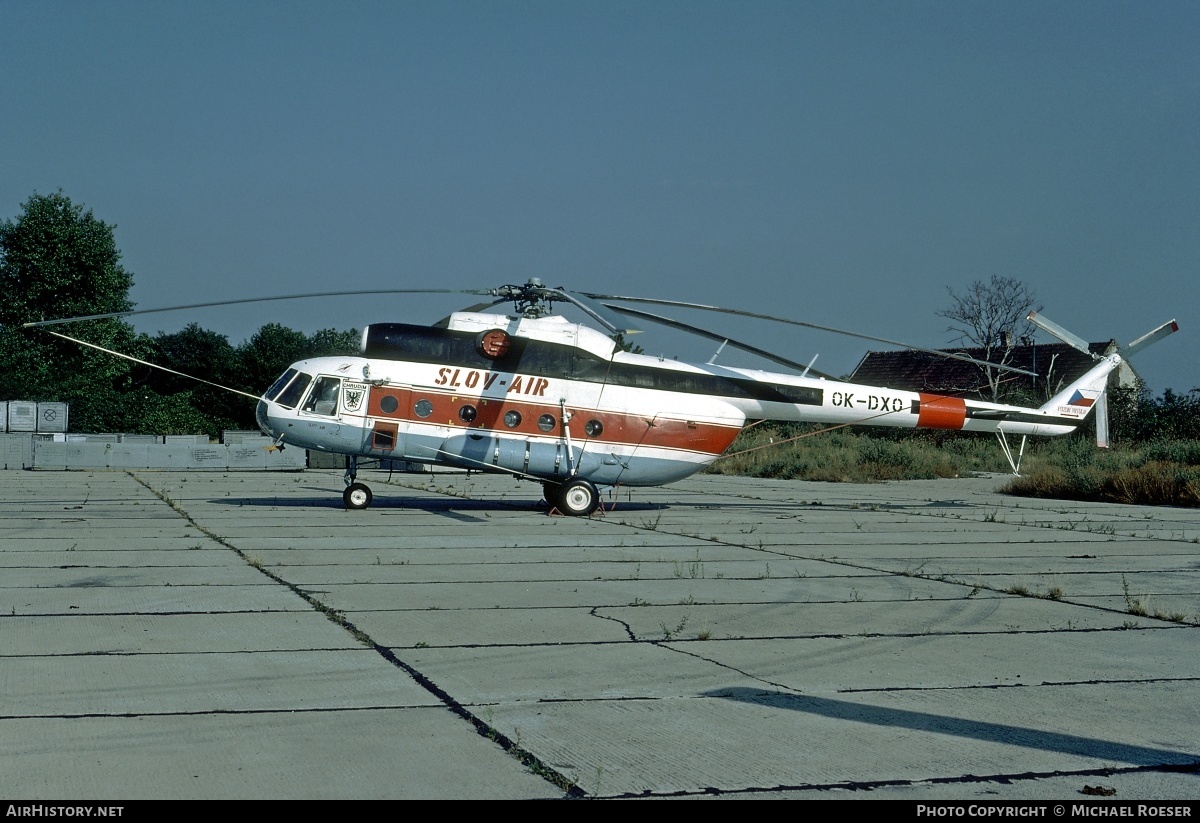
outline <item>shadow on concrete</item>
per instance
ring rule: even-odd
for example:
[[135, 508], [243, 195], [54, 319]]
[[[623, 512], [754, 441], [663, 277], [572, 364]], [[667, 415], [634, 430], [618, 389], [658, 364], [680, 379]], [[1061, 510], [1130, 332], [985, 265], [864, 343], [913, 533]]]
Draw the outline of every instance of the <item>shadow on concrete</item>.
[[823, 697], [789, 694], [783, 692], [736, 688], [707, 692], [707, 696], [808, 713], [835, 719], [887, 727], [901, 728], [1106, 760], [1142, 766], [1163, 766], [1200, 768], [1200, 755], [1127, 744], [1098, 738], [1072, 735], [1013, 725], [965, 719], [921, 712], [875, 706]]
[[[483, 522], [483, 518], [471, 516], [469, 512], [487, 513], [501, 511], [527, 511], [531, 514], [545, 516], [547, 512], [547, 504], [539, 499], [476, 499], [449, 497], [442, 499], [423, 497], [418, 498], [384, 492], [375, 494], [368, 511], [392, 511], [415, 510], [468, 522]], [[317, 489], [307, 489], [322, 492], [320, 496], [299, 496], [277, 497], [272, 495], [213, 498], [207, 500], [210, 504], [231, 507], [266, 507], [290, 509], [305, 509], [346, 510], [340, 493]], [[644, 503], [619, 503], [615, 510], [607, 512], [607, 516], [617, 516], [623, 513], [637, 513], [663, 510], [668, 507], [660, 504]], [[598, 512], [593, 518], [603, 517]]]

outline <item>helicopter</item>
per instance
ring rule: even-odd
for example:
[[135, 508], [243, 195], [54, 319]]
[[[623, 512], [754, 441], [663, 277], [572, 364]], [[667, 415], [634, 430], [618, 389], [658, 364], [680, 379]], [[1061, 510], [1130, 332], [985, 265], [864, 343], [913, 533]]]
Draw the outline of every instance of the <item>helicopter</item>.
[[[1128, 356], [1179, 329], [1174, 319], [1118, 350], [1096, 358], [1094, 366], [1037, 408], [845, 382], [731, 337], [624, 304], [637, 303], [700, 309], [852, 334], [797, 320], [681, 301], [566, 291], [532, 278], [525, 283], [483, 290], [393, 289], [348, 294], [467, 293], [492, 298], [429, 325], [374, 323], [363, 328], [360, 355], [319, 357], [293, 363], [256, 401], [256, 422], [277, 449], [289, 446], [346, 455], [344, 506], [363, 510], [373, 503], [372, 489], [357, 478], [360, 459], [395, 460], [501, 473], [540, 483], [550, 510], [571, 516], [589, 516], [601, 505], [601, 487], [661, 486], [688, 477], [719, 459], [750, 419], [995, 433], [1015, 474], [1028, 437], [1073, 433], [1096, 408], [1103, 410], [1108, 375]], [[690, 363], [628, 351], [622, 341], [641, 330], [625, 318], [647, 320], [715, 340], [751, 352], [794, 371], [789, 373], [717, 365], [716, 354], [706, 363]], [[239, 300], [26, 323], [33, 327], [159, 311], [257, 301]], [[1028, 320], [1077, 348], [1089, 351], [1082, 339], [1031, 311]], [[556, 302], [580, 308], [592, 323], [572, 322], [553, 308]], [[934, 353], [994, 367], [961, 354]], [[1009, 435], [1022, 437], [1016, 453], [1008, 444]], [[261, 300], [328, 296], [323, 293]], [[852, 335], [896, 345], [884, 338]]]

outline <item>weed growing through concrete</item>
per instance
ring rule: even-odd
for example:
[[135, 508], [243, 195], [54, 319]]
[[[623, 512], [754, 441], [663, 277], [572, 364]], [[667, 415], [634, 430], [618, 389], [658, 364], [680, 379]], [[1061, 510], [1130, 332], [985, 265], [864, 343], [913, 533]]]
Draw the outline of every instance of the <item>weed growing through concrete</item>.
[[1138, 616], [1148, 616], [1148, 611], [1144, 597], [1137, 597], [1133, 596], [1126, 578], [1124, 574], [1122, 576], [1122, 585], [1126, 609], [1128, 613]]
[[660, 627], [664, 635], [663, 640], [668, 642], [680, 634], [684, 629], [689, 621], [690, 615], [686, 613], [674, 628], [669, 628], [664, 621], [660, 621]]

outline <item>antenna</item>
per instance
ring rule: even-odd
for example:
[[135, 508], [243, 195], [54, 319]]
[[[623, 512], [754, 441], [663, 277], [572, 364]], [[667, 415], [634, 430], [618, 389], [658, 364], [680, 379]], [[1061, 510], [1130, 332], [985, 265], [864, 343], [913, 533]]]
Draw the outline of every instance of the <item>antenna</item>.
[[710, 358], [707, 362], [708, 365], [713, 365], [718, 357], [721, 353], [729, 341], [728, 339], [724, 339], [721, 343], [716, 351]]

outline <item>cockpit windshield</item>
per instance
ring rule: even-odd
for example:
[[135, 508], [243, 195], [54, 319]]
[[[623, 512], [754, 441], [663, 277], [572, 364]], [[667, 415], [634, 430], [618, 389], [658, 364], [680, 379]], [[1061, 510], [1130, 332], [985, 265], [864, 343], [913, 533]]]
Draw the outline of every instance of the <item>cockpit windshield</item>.
[[268, 400], [273, 401], [287, 408], [294, 409], [298, 404], [312, 380], [312, 376], [289, 368], [272, 386], [264, 396]]
[[297, 374], [297, 370], [289, 368], [264, 392], [263, 397], [268, 400], [274, 400], [276, 396]]

